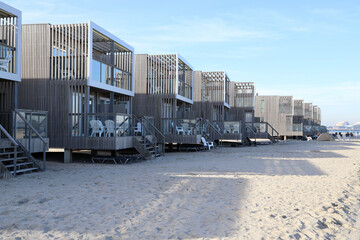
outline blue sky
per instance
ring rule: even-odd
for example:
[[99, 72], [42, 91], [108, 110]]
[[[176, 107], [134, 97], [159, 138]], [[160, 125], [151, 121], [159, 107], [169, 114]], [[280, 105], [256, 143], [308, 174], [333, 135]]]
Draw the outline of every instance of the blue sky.
[[180, 53], [197, 70], [209, 71], [226, 70], [232, 81], [254, 81], [259, 95], [292, 95], [296, 98], [315, 103], [321, 107], [323, 124], [330, 125], [346, 120], [352, 123], [360, 121], [360, 1], [336, 1], [332, 0], [302, 1], [189, 1], [120, 1], [48, 0], [13, 0], [4, 2], [23, 11], [23, 23], [77, 23], [91, 20], [114, 34], [134, 47], [136, 53]]

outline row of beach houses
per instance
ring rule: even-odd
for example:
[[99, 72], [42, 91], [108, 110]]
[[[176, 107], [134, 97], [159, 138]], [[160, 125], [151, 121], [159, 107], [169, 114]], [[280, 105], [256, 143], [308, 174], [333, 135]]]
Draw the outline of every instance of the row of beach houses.
[[[178, 54], [151, 55], [147, 54], [135, 54], [132, 46], [93, 22], [78, 24], [22, 24], [20, 11], [0, 1], [0, 172], [13, 175], [45, 168], [46, 152], [51, 148], [64, 149], [64, 162], [71, 162], [73, 150], [90, 150], [95, 155], [105, 152], [114, 155], [134, 150], [145, 157], [154, 157], [164, 154], [165, 149], [182, 148], [192, 148], [205, 145], [233, 143], [247, 145], [259, 139], [265, 139], [271, 142], [289, 138], [300, 138], [306, 135], [312, 135], [325, 130], [321, 125], [321, 112], [318, 106], [296, 99], [291, 96], [256, 96], [255, 83], [232, 81], [226, 71], [198, 71], [183, 57]], [[38, 162], [32, 155], [38, 152], [43, 152], [43, 162]]]

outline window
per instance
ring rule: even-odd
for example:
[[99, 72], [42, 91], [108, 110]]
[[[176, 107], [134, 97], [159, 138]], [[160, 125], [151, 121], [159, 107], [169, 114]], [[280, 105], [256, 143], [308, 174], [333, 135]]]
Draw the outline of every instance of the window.
[[261, 113], [264, 113], [264, 100], [261, 100], [261, 106], [260, 104], [261, 109]]
[[252, 122], [253, 120], [252, 121], [253, 116], [252, 112], [246, 112], [245, 115], [245, 122]]

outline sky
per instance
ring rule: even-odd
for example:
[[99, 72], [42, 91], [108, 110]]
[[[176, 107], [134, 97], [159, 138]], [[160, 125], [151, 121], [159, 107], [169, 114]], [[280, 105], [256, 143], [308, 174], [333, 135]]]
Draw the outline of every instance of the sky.
[[24, 24], [31, 23], [49, 23], [54, 24], [77, 23], [92, 21], [109, 31], [135, 48], [135, 53], [161, 54], [180, 53], [196, 70], [211, 71], [225, 70], [232, 81], [243, 82], [255, 82], [258, 95], [286, 95], [318, 105], [322, 112], [322, 124], [329, 126], [344, 120], [354, 123], [360, 121], [360, 1], [356, 0], [339, 1], [335, 0], [326, 0], [278, 1], [274, 0], [252, 1], [245, 0], [231, 1], [193, 0], [171, 1], [141, 0], [137, 1], [109, 0], [96, 1], [90, 0], [13, 0], [4, 2], [22, 11]]

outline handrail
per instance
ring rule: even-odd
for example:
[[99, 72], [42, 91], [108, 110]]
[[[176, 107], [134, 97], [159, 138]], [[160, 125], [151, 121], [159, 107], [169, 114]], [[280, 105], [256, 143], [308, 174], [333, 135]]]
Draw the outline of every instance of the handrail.
[[154, 126], [154, 124], [149, 121], [146, 117], [142, 117], [142, 119], [146, 120], [155, 130], [159, 135], [160, 133], [160, 135], [164, 140], [165, 143], [165, 135], [161, 133], [161, 131]]
[[[151, 132], [145, 125], [141, 124], [143, 129], [144, 127], [149, 133], [150, 131], [150, 133], [156, 140], [157, 143], [157, 138], [154, 133]], [[134, 115], [134, 117], [133, 115], [134, 119], [141, 123], [140, 119], [138, 118]]]
[[11, 142], [16, 146], [20, 145], [12, 138], [12, 137], [5, 129], [0, 123], [0, 129]]
[[269, 125], [267, 126], [270, 126], [273, 130], [274, 131], [278, 134], [276, 135], [279, 135], [279, 133], [273, 126], [272, 128], [272, 124], [271, 126], [268, 122], [265, 122]]
[[256, 134], [254, 130], [248, 126], [245, 122], [241, 121], [240, 121], [242, 125], [244, 125], [246, 129], [250, 130], [254, 136], [255, 140], [255, 144], [256, 142]]
[[[15, 108], [14, 111], [15, 115], [14, 117], [14, 121], [16, 121], [16, 114], [19, 116], [30, 129], [31, 130], [29, 136], [29, 148], [27, 152], [26, 149], [21, 143], [19, 143], [21, 148], [25, 151], [29, 158], [31, 158], [35, 163], [37, 165], [40, 167], [37, 163], [35, 159], [32, 157], [31, 152], [31, 140], [32, 132], [34, 132], [37, 137], [43, 142], [43, 166], [42, 170], [45, 170], [46, 168], [46, 150], [48, 146], [48, 142], [43, 138], [27, 119], [25, 119]], [[15, 125], [16, 127], [16, 124]]]
[[206, 121], [213, 130], [216, 130], [214, 131], [222, 137], [224, 135], [217, 129], [216, 129], [214, 125], [207, 119], [206, 120]]
[[14, 145], [15, 146], [14, 151], [14, 158], [13, 165], [14, 163], [13, 172], [14, 176], [16, 176], [17, 166], [17, 148], [19, 145], [6, 130], [0, 123], [0, 129], [5, 135]]
[[[219, 145], [222, 146], [223, 135], [211, 122], [207, 119], [205, 119], [205, 121], [212, 130], [215, 131], [215, 134], [219, 135]], [[216, 139], [211, 139], [211, 141], [213, 141]]]
[[[151, 132], [150, 133], [156, 141], [152, 142], [146, 138], [146, 134], [144, 137], [144, 145], [146, 144], [145, 141], [147, 141], [151, 143], [153, 145], [155, 153], [157, 151], [155, 146], [158, 142], [158, 139], [152, 131], [151, 131], [144, 125], [142, 121], [134, 115], [134, 119], [141, 123], [142, 129], [142, 135], [143, 133], [143, 129], [147, 130], [147, 132]], [[150, 123], [153, 128], [160, 133], [163, 140], [162, 144], [165, 144], [165, 136], [161, 133], [159, 131], [149, 120], [143, 117], [141, 120], [146, 119], [147, 122]], [[163, 155], [165, 150], [165, 149], [163, 146], [162, 149]]]
[[[118, 127], [117, 125], [117, 128], [121, 127], [130, 117], [129, 115]], [[124, 132], [125, 132], [125, 131], [124, 130]]]
[[30, 122], [26, 119], [15, 109], [14, 111], [16, 114], [20, 116], [20, 117], [31, 129], [39, 138], [44, 144], [48, 144], [47, 142], [38, 132], [31, 124], [32, 123], [28, 123]]

